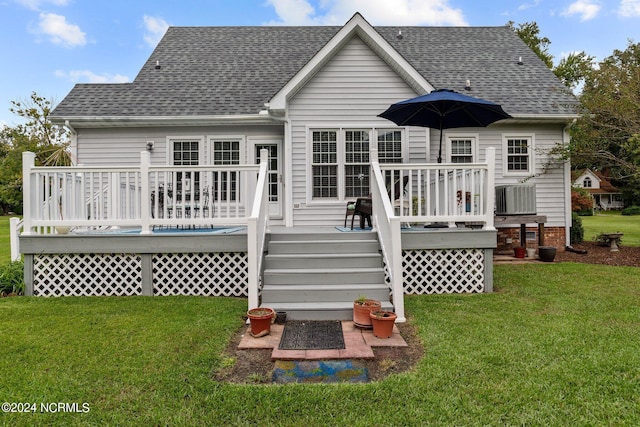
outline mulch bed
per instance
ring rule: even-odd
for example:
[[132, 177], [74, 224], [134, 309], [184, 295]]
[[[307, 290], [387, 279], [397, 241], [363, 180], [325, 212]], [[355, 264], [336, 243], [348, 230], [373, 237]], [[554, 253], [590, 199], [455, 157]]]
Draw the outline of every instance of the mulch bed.
[[619, 252], [611, 252], [610, 247], [597, 245], [596, 242], [588, 241], [578, 244], [571, 245], [573, 248], [579, 250], [586, 250], [587, 254], [580, 254], [567, 251], [558, 251], [555, 260], [557, 262], [572, 262], [592, 264], [620, 266], [625, 266], [640, 267], [640, 247], [627, 247], [623, 244], [619, 246]]

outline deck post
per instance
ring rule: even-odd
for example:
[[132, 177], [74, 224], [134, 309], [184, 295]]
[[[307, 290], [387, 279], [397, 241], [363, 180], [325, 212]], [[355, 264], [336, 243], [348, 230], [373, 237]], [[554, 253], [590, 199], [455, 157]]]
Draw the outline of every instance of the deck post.
[[148, 196], [150, 195], [149, 182], [150, 153], [147, 151], [143, 151], [140, 153], [141, 195], [141, 204], [140, 208], [141, 216], [141, 234], [152, 234], [150, 220], [150, 214], [151, 208]]
[[493, 212], [495, 201], [495, 155], [496, 147], [488, 147], [486, 150], [487, 174], [486, 181], [486, 200], [485, 213], [486, 223], [485, 228], [488, 230], [495, 230], [494, 221], [494, 216]]
[[16, 217], [10, 217], [10, 237], [11, 261], [20, 261], [19, 242], [19, 226], [20, 218]]
[[35, 153], [29, 152], [23, 152], [23, 219], [23, 234], [28, 235], [33, 234], [32, 225], [32, 197], [33, 191], [31, 183], [31, 173], [32, 169], [35, 165]]

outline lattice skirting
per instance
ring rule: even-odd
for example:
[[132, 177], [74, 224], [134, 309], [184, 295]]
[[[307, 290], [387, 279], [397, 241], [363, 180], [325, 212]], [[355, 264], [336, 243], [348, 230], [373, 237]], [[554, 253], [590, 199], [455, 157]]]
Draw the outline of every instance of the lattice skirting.
[[[142, 256], [138, 254], [45, 254], [34, 256], [34, 269], [33, 273], [34, 295], [41, 296], [126, 296], [143, 294]], [[228, 253], [187, 253], [155, 254], [151, 257], [152, 275], [150, 279], [153, 295], [243, 296], [248, 296], [248, 269], [246, 252]]]
[[134, 254], [45, 254], [34, 256], [34, 295], [39, 296], [121, 296], [140, 295], [142, 291], [141, 261], [140, 257]]
[[411, 250], [403, 251], [403, 268], [404, 290], [405, 294], [434, 294], [457, 293], [474, 293], [483, 292], [485, 280], [484, 259], [485, 261], [484, 249], [464, 249], [426, 250]]
[[247, 254], [243, 252], [234, 253], [227, 253], [169, 254], [156, 254], [153, 258], [153, 271], [154, 295], [188, 295], [211, 296], [248, 296], [248, 264]]

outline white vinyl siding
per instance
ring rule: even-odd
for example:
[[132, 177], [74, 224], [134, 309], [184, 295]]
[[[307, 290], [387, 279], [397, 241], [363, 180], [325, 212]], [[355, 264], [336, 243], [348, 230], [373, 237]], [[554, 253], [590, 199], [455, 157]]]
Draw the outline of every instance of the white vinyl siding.
[[[427, 130], [419, 128], [401, 129], [391, 122], [377, 116], [391, 104], [418, 94], [406, 84], [398, 74], [392, 69], [357, 36], [347, 42], [340, 51], [332, 58], [290, 99], [288, 115], [290, 120], [291, 162], [292, 173], [290, 191], [293, 207], [293, 225], [320, 225], [330, 223], [337, 224], [344, 220], [344, 199], [318, 200], [313, 198], [311, 134], [314, 130], [330, 129], [339, 130], [365, 130], [370, 132], [370, 141], [375, 141], [378, 130], [391, 131], [401, 131], [404, 144], [402, 156], [406, 161], [410, 152], [415, 154], [413, 161], [426, 161], [426, 140]], [[336, 184], [344, 192], [345, 181]], [[344, 175], [344, 163], [338, 174]]]

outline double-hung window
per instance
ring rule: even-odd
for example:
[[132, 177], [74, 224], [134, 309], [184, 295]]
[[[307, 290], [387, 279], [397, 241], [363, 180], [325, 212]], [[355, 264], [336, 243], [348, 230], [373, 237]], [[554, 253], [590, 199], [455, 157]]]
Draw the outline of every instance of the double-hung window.
[[451, 163], [473, 163], [473, 141], [470, 139], [460, 139], [456, 138], [451, 140]]
[[312, 193], [314, 199], [325, 199], [338, 198], [338, 174], [337, 131], [333, 130], [312, 131]]
[[[213, 185], [212, 192], [213, 200], [232, 201], [237, 200], [238, 192], [238, 173], [234, 171], [215, 171], [213, 178]], [[213, 165], [236, 165], [240, 164], [240, 140], [236, 139], [214, 139], [211, 141], [212, 151], [212, 161]]]
[[345, 198], [351, 198], [364, 197], [368, 195], [369, 191], [369, 132], [358, 130], [347, 130], [344, 132], [345, 140]]
[[[171, 140], [171, 146], [172, 164], [176, 166], [195, 166], [199, 164], [200, 158], [200, 146], [201, 142], [199, 139], [189, 140]], [[192, 189], [197, 194], [199, 190], [200, 177], [198, 172], [193, 173], [189, 172], [184, 172], [178, 171], [175, 177], [176, 200], [182, 201], [183, 197], [187, 199]]]
[[380, 163], [402, 163], [402, 142], [403, 130], [346, 129], [334, 130], [328, 130], [312, 130], [310, 135], [312, 156], [311, 161], [311, 192], [313, 200], [341, 200], [367, 196], [370, 192], [370, 152], [372, 135], [375, 135], [375, 142], [378, 148], [378, 155]]
[[530, 174], [533, 170], [533, 136], [511, 136], [505, 135], [503, 138], [503, 147], [505, 167], [505, 174], [520, 175]]

